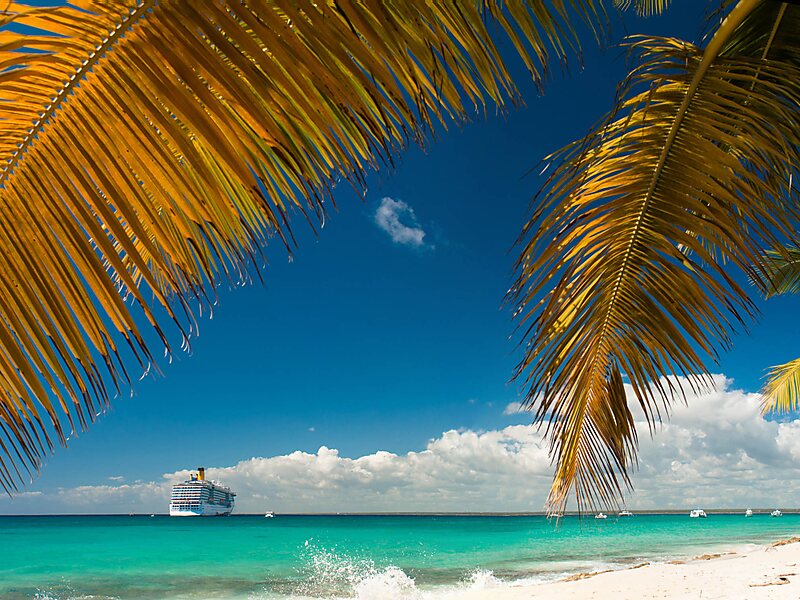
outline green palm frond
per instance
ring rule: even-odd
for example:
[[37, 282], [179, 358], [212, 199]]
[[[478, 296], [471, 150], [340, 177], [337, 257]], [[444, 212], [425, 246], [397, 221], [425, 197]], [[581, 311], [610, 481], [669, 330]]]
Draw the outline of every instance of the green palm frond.
[[105, 378], [124, 384], [130, 354], [144, 366], [153, 359], [133, 315], [140, 311], [170, 349], [159, 315], [165, 312], [188, 337], [192, 306], [221, 281], [247, 279], [247, 269], [267, 239], [276, 235], [290, 249], [293, 242], [287, 221], [292, 213], [310, 213], [310, 222], [323, 215], [331, 184], [340, 176], [362, 186], [365, 168], [379, 166], [410, 140], [421, 142], [434, 123], [463, 119], [490, 100], [500, 105], [518, 96], [492, 38], [499, 31], [509, 36], [535, 78], [542, 78], [548, 62], [563, 60], [578, 44], [570, 19], [600, 20], [601, 6], [592, 0], [576, 0], [569, 10], [558, 1], [406, 2], [363, 0], [357, 3], [304, 0], [74, 0], [66, 7], [33, 7], [12, 1], [0, 4], [0, 329], [0, 485], [9, 491], [40, 465], [43, 454], [52, 449], [51, 434], [63, 443], [69, 431], [93, 418], [108, 402]]
[[762, 391], [762, 410], [764, 414], [771, 412], [787, 412], [800, 409], [800, 358], [771, 368], [767, 376], [767, 381]]
[[752, 299], [729, 273], [729, 265], [747, 271], [763, 264], [762, 248], [779, 246], [779, 239], [793, 239], [800, 217], [800, 208], [789, 192], [791, 176], [800, 164], [800, 66], [794, 53], [773, 52], [777, 38], [789, 48], [800, 48], [800, 29], [793, 27], [800, 7], [763, 0], [741, 0], [726, 17], [704, 49], [675, 39], [637, 38], [630, 43], [642, 61], [631, 75], [617, 111], [590, 135], [550, 158], [558, 165], [546, 184], [539, 206], [523, 232], [524, 247], [517, 264], [518, 279], [510, 294], [517, 304], [526, 347], [516, 375], [528, 386], [527, 402], [540, 422], [546, 422], [556, 461], [556, 473], [548, 507], [560, 512], [573, 490], [580, 509], [616, 503], [630, 483], [629, 473], [636, 456], [637, 438], [623, 380], [652, 426], [668, 413], [671, 402], [682, 395], [667, 376], [684, 374], [695, 388], [706, 384], [704, 354], [713, 356], [728, 344], [731, 331], [755, 311]]
[[615, 6], [620, 10], [628, 10], [633, 7], [639, 15], [647, 17], [660, 14], [666, 11], [672, 0], [614, 0]]
[[[761, 391], [762, 397], [762, 410], [764, 414], [774, 412], [788, 412], [800, 408], [800, 358], [787, 363], [772, 367], [767, 374], [765, 384]], [[766, 289], [766, 297], [782, 294], [795, 294], [800, 292], [800, 247], [793, 245], [787, 245], [778, 250], [770, 250], [766, 252], [764, 263], [760, 268], [760, 274], [769, 284]]]
[[779, 249], [768, 250], [765, 254], [762, 265], [758, 268], [758, 278], [767, 282], [765, 293], [766, 298], [782, 294], [795, 294], [800, 293], [800, 247], [793, 245], [785, 245]]

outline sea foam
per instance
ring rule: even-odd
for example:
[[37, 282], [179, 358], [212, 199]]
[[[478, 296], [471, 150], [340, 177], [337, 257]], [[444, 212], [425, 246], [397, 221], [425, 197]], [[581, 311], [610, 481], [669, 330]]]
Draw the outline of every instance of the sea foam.
[[395, 565], [379, 567], [370, 559], [330, 549], [317, 547], [311, 540], [304, 545], [305, 567], [299, 571], [300, 580], [291, 599], [296, 600], [445, 600], [457, 597], [466, 590], [484, 590], [509, 585], [497, 578], [491, 570], [475, 569], [465, 574], [461, 581], [448, 585], [440, 585], [435, 588], [419, 588], [414, 577]]

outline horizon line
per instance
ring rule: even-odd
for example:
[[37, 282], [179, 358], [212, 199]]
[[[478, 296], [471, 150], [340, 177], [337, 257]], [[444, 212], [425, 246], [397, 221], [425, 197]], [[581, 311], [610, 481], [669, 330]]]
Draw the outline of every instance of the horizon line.
[[[428, 511], [410, 512], [406, 511], [348, 512], [280, 512], [270, 511], [276, 516], [296, 517], [313, 516], [466, 516], [505, 516], [512, 517], [541, 516], [548, 517], [547, 513], [543, 511]], [[130, 513], [32, 513], [0, 514], [0, 518], [5, 517], [96, 517], [121, 516], [130, 517], [169, 516], [169, 512], [134, 512]], [[662, 515], [683, 514], [694, 509], [646, 509], [630, 510], [636, 515]], [[743, 513], [749, 508], [711, 508], [703, 510], [709, 514], [734, 514]], [[225, 516], [240, 517], [264, 517], [264, 512], [245, 512], [229, 514]], [[596, 511], [588, 512], [566, 511], [560, 517], [575, 516], [592, 516]], [[767, 514], [776, 507], [764, 507], [760, 508], [750, 508], [756, 515], [760, 512]], [[777, 507], [785, 514], [800, 514], [800, 508], [785, 508]], [[616, 509], [610, 513], [617, 513]]]

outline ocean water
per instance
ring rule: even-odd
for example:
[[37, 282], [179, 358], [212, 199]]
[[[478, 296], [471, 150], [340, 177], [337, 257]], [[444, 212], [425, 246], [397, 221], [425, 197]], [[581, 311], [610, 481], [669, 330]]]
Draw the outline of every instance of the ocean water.
[[545, 581], [576, 572], [628, 566], [647, 561], [662, 561], [724, 549], [734, 549], [800, 535], [800, 515], [788, 514], [776, 519], [762, 513], [748, 519], [741, 515], [711, 515], [706, 519], [690, 519], [685, 515], [644, 515], [603, 521], [567, 516], [558, 523], [538, 516], [280, 516], [270, 519], [259, 516], [195, 519], [137, 516], [0, 517], [0, 599], [5, 600], [217, 600], [281, 600], [298, 599], [421, 600], [457, 597], [460, 590], [505, 586], [520, 581]]

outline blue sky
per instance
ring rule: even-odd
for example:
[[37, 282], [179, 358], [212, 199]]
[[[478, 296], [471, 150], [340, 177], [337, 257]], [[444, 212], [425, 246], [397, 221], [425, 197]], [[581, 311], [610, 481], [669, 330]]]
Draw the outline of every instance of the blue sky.
[[[584, 70], [553, 76], [539, 98], [518, 64], [512, 61], [528, 107], [480, 117], [467, 126], [440, 130], [425, 152], [413, 147], [400, 157], [396, 169], [370, 174], [364, 199], [343, 185], [336, 192], [337, 209], [316, 237], [300, 218], [293, 221], [299, 245], [290, 263], [278, 243], [268, 248], [264, 284], [222, 291], [212, 319], [203, 318], [190, 355], [177, 353], [170, 365], [162, 360], [163, 375], [137, 382], [134, 397], [118, 397], [108, 414], [54, 455], [28, 491], [49, 494], [61, 488], [98, 485], [113, 477], [147, 481], [201, 464], [225, 466], [253, 457], [283, 456], [298, 450], [314, 454], [322, 446], [338, 449], [340, 455], [357, 457], [382, 450], [400, 454], [421, 449], [448, 430], [492, 431], [528, 421], [526, 416], [504, 415], [504, 407], [520, 398], [518, 386], [508, 382], [517, 359], [511, 314], [500, 306], [511, 279], [514, 256], [512, 245], [528, 213], [530, 201], [541, 182], [535, 168], [542, 157], [584, 133], [611, 105], [616, 85], [626, 73], [623, 50], [595, 51], [587, 40]], [[733, 379], [736, 387], [756, 392], [765, 367], [797, 356], [796, 298], [781, 298], [764, 305], [764, 317], [713, 370]], [[677, 0], [667, 18], [645, 20], [631, 17], [615, 27], [615, 40], [625, 32], [648, 32], [696, 38], [705, 3]], [[401, 222], [425, 234], [421, 244], [396, 242], [375, 220], [381, 203], [399, 211]], [[26, 512], [28, 498], [0, 503], [0, 512]], [[36, 504], [37, 510], [58, 509], [46, 504]]]

